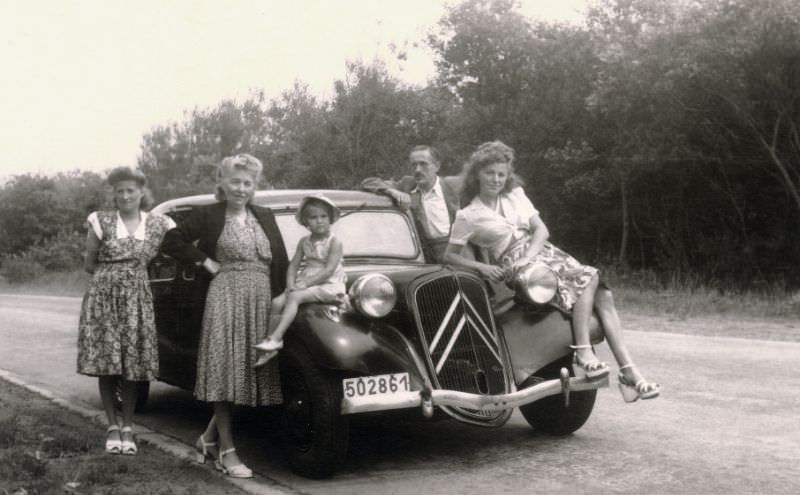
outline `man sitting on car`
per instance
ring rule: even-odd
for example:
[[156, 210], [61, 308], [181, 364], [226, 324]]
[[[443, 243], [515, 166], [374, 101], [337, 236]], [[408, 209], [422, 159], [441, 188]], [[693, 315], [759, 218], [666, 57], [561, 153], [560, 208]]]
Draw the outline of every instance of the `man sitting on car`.
[[394, 199], [398, 206], [404, 209], [410, 209], [422, 239], [425, 258], [429, 263], [442, 263], [445, 249], [448, 243], [451, 225], [459, 208], [459, 196], [463, 180], [461, 176], [438, 177], [440, 162], [436, 151], [432, 146], [422, 145], [413, 148], [408, 156], [412, 175], [407, 175], [396, 181], [372, 177], [363, 180], [360, 187], [366, 191], [384, 194]]

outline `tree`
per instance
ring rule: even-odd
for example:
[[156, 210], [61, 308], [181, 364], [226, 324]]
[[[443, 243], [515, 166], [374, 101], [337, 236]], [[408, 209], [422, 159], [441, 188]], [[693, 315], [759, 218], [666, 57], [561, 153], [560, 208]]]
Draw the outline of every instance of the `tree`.
[[143, 136], [138, 164], [140, 168], [149, 178], [155, 197], [161, 200], [187, 194], [196, 194], [200, 191], [213, 191], [215, 168], [224, 157], [244, 152], [252, 153], [262, 159], [268, 144], [266, 140], [269, 121], [266, 111], [263, 93], [255, 92], [242, 103], [227, 100], [210, 109], [195, 109], [187, 115], [183, 123], [173, 123], [157, 126]]
[[587, 101], [596, 130], [590, 144], [600, 159], [596, 163], [611, 173], [606, 176], [615, 184], [619, 194], [620, 216], [620, 238], [617, 259], [620, 264], [627, 264], [631, 225], [631, 187], [636, 178], [668, 163], [685, 159], [686, 149], [680, 124], [682, 113], [674, 105], [672, 88], [665, 81], [664, 75], [669, 71], [670, 54], [679, 38], [674, 35], [679, 28], [679, 4], [652, 0], [604, 0], [593, 4], [589, 11], [587, 21], [594, 40], [598, 62], [595, 86]]
[[754, 0], [750, 1], [714, 0], [696, 7], [687, 19], [691, 36], [676, 58], [682, 62], [674, 74], [686, 87], [685, 104], [698, 119], [702, 119], [718, 131], [716, 139], [726, 141], [724, 148], [736, 150], [738, 155], [749, 158], [754, 166], [769, 166], [775, 179], [782, 185], [796, 212], [800, 213], [800, 103], [800, 4], [790, 0]]

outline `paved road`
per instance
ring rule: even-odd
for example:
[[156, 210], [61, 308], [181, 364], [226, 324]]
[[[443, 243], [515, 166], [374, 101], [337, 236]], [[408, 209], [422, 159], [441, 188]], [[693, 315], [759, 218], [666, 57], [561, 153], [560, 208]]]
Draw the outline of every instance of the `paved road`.
[[[631, 331], [627, 339], [639, 362], [664, 385], [664, 396], [654, 401], [624, 404], [615, 388], [601, 390], [592, 418], [575, 435], [559, 439], [534, 434], [517, 412], [502, 429], [476, 428], [450, 421], [423, 423], [404, 421], [358, 420], [354, 426], [350, 455], [341, 473], [331, 480], [315, 481], [299, 478], [288, 471], [269, 429], [275, 411], [244, 409], [237, 414], [238, 448], [251, 467], [297, 494], [371, 494], [378, 490], [385, 494], [504, 493], [733, 493], [800, 493], [800, 372], [800, 343]], [[100, 407], [95, 380], [74, 373], [76, 330], [80, 300], [69, 298], [0, 295], [0, 367], [74, 400]], [[136, 417], [138, 422], [192, 444], [210, 413], [182, 390], [157, 383], [153, 388], [147, 412]], [[600, 356], [610, 359], [605, 345]]]

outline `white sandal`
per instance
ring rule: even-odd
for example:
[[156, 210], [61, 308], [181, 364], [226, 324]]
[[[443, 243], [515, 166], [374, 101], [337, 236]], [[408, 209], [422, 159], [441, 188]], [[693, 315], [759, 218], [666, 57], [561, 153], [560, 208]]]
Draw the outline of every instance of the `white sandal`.
[[274, 340], [267, 338], [257, 344], [253, 345], [253, 347], [260, 351], [266, 352], [275, 351], [279, 350], [283, 348], [283, 340]]
[[131, 435], [131, 440], [122, 440], [121, 445], [121, 453], [124, 455], [136, 455], [138, 452], [138, 447], [133, 439], [133, 435], [131, 426], [124, 426], [121, 430], [122, 433], [127, 433]]
[[210, 447], [215, 447], [219, 444], [216, 442], [206, 442], [203, 435], [202, 433], [195, 444], [196, 452], [196, 461], [201, 464], [205, 463], [206, 457], [212, 460], [216, 460], [216, 456], [211, 452], [209, 450]]
[[233, 466], [227, 467], [221, 462], [225, 456], [235, 452], [235, 447], [219, 452], [219, 459], [215, 461], [215, 468], [228, 476], [235, 478], [252, 478], [253, 474], [252, 470], [242, 463]]
[[[123, 447], [120, 432], [119, 434], [120, 428], [118, 425], [114, 424], [107, 427], [107, 433], [105, 445], [105, 449], [106, 453], [111, 454], [117, 455], [122, 453]], [[109, 435], [113, 432], [117, 432], [117, 438], [115, 439], [109, 438]]]
[[[661, 385], [654, 382], [649, 382], [644, 379], [640, 379], [634, 384], [621, 373], [618, 374], [619, 389], [624, 401], [628, 403], [634, 402], [639, 399], [643, 400], [657, 398], [660, 394]], [[627, 368], [634, 368], [635, 366], [632, 362], [619, 368], [620, 371]]]
[[582, 369], [585, 374], [587, 379], [591, 381], [596, 381], [604, 378], [608, 376], [610, 372], [608, 364], [600, 360], [595, 356], [594, 360], [582, 361], [578, 357], [577, 350], [587, 348], [592, 349], [592, 345], [588, 344], [586, 345], [570, 345], [569, 347], [575, 351], [573, 357], [573, 363], [577, 366]]

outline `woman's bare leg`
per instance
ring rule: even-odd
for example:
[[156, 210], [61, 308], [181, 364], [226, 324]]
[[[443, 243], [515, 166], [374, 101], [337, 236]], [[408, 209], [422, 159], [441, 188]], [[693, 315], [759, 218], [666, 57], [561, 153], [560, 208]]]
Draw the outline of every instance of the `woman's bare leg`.
[[[232, 406], [230, 402], [214, 402], [214, 416], [211, 421], [215, 424], [218, 435], [219, 443], [220, 453], [235, 447], [232, 434]], [[236, 452], [234, 452], [224, 456], [220, 461], [225, 467], [229, 467], [242, 464]]]
[[[624, 342], [622, 334], [621, 322], [613, 300], [613, 296], [610, 290], [606, 288], [602, 288], [597, 291], [594, 303], [594, 307], [603, 326], [606, 339], [619, 367], [634, 363], [628, 349]], [[620, 370], [631, 383], [635, 383], [644, 378], [636, 367], [630, 367]]]
[[102, 403], [107, 419], [108, 425], [118, 425], [117, 417], [117, 413], [114, 402], [115, 385], [116, 381], [119, 377], [115, 376], [100, 376], [98, 379], [99, 390]]
[[132, 422], [138, 394], [138, 382], [123, 379], [122, 384], [122, 426], [131, 426]]
[[596, 274], [579, 297], [574, 306], [572, 312], [572, 318], [573, 332], [576, 348], [576, 355], [581, 362], [590, 362], [597, 359], [591, 348], [590, 331], [590, 322], [595, 302], [595, 297], [599, 282]]
[[218, 442], [219, 436], [217, 429], [216, 420], [216, 415], [212, 415], [212, 416], [206, 428], [202, 434], [203, 439], [207, 443], [214, 443]]

